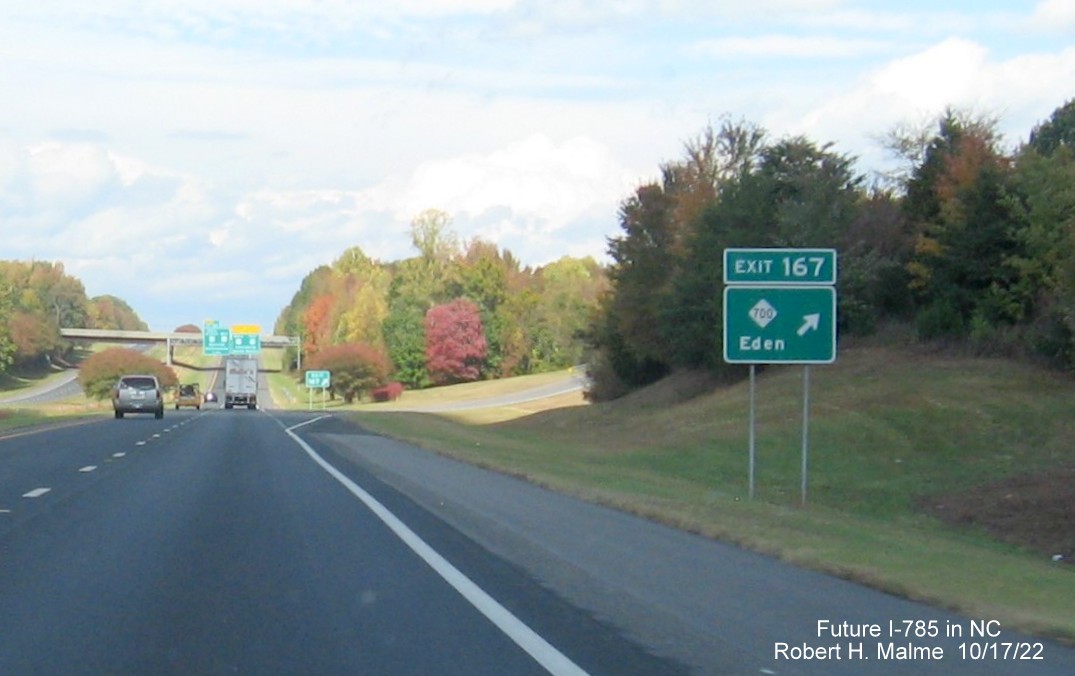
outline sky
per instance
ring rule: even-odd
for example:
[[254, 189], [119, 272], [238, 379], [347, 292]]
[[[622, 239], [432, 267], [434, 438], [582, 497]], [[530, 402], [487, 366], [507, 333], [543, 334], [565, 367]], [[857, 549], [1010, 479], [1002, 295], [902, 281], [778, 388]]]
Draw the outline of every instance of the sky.
[[992, 117], [1012, 149], [1075, 94], [1075, 0], [1007, 1], [883, 0], [352, 0], [0, 0], [0, 259], [58, 261], [94, 295], [112, 294], [127, 301], [152, 330], [167, 331], [188, 323], [257, 324], [268, 334], [306, 274], [355, 245], [382, 263], [411, 257], [410, 223], [424, 209], [444, 210], [461, 240], [482, 238], [512, 252], [524, 265], [541, 266], [566, 255], [607, 261], [607, 238], [619, 234], [618, 207], [638, 186], [658, 178], [660, 165], [682, 157], [684, 143], [725, 119], [759, 125], [773, 141], [797, 134], [855, 158], [857, 171], [867, 175], [893, 168], [880, 138], [899, 125], [927, 125], [948, 107]]

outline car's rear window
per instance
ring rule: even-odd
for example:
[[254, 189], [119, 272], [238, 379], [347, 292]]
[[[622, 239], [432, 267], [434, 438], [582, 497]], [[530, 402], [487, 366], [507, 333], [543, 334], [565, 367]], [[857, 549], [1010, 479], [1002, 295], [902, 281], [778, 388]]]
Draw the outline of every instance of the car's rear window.
[[153, 378], [147, 377], [124, 377], [121, 381], [121, 387], [125, 387], [140, 390], [151, 390], [156, 388], [156, 383]]
[[179, 391], [181, 396], [191, 396], [195, 394], [195, 390], [194, 386], [190, 385], [182, 385]]

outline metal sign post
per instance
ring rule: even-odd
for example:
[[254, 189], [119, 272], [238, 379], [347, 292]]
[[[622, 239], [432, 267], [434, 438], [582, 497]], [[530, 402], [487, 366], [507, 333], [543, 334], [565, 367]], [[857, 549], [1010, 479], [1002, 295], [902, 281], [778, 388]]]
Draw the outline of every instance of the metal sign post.
[[805, 506], [807, 497], [808, 443], [809, 415], [809, 401], [810, 369], [809, 365], [804, 365], [803, 370], [803, 379], [804, 383], [802, 441], [801, 474], [801, 504]]
[[748, 498], [752, 500], [754, 496], [755, 468], [755, 388], [756, 368], [754, 364], [750, 364], [749, 371], [750, 375], [749, 400], [749, 478]]

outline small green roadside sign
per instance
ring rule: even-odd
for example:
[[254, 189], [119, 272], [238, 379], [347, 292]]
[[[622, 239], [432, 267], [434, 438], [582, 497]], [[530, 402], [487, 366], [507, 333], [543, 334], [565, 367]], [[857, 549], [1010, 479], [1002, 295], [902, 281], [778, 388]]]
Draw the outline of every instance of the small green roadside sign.
[[836, 356], [836, 291], [832, 286], [807, 286], [744, 285], [724, 287], [724, 360], [730, 363], [833, 363]]
[[331, 383], [331, 375], [330, 371], [324, 370], [310, 370], [305, 372], [305, 387], [313, 389], [320, 388], [324, 389], [330, 387]]

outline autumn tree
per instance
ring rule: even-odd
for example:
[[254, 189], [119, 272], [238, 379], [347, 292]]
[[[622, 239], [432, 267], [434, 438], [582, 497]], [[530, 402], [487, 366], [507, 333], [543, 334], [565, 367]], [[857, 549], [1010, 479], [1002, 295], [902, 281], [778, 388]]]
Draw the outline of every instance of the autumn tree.
[[331, 345], [332, 326], [331, 322], [334, 305], [334, 300], [331, 294], [326, 293], [313, 299], [302, 315], [301, 332], [303, 336], [303, 344], [306, 354], [313, 355], [322, 349]]
[[428, 311], [425, 317], [427, 367], [434, 384], [446, 384], [478, 380], [488, 350], [478, 305], [466, 299], [457, 299], [449, 303], [436, 306]]
[[4, 374], [12, 363], [16, 348], [10, 332], [11, 319], [13, 311], [12, 288], [2, 284], [4, 279], [0, 278], [0, 375]]
[[503, 305], [507, 297], [507, 281], [512, 266], [517, 264], [509, 252], [502, 253], [495, 244], [476, 238], [468, 243], [464, 252], [454, 260], [448, 274], [447, 289], [450, 296], [457, 298], [467, 298], [478, 306], [487, 344], [487, 353], [484, 361], [485, 375], [496, 377], [505, 374], [501, 368], [504, 355], [502, 345], [506, 337], [507, 320], [503, 314]]
[[913, 259], [909, 265], [912, 286], [917, 292], [922, 308], [917, 318], [921, 337], [964, 336], [974, 325], [986, 327], [1019, 322], [1026, 310], [1011, 292], [1018, 279], [1010, 260], [1019, 254], [1019, 242], [1013, 235], [1010, 207], [1005, 198], [1010, 174], [1010, 163], [1000, 150], [994, 121], [948, 111], [938, 124], [937, 134], [928, 147], [922, 164], [912, 176], [905, 204], [910, 220], [918, 232]]
[[431, 382], [426, 360], [425, 317], [431, 308], [449, 300], [448, 283], [453, 258], [458, 254], [457, 238], [450, 229], [451, 219], [445, 212], [429, 209], [416, 216], [411, 222], [411, 240], [419, 255], [389, 265], [391, 278], [388, 291], [388, 311], [382, 323], [382, 333], [386, 348], [396, 369], [396, 377], [410, 387], [423, 387]]
[[386, 269], [364, 254], [360, 247], [355, 246], [348, 249], [333, 263], [332, 268], [334, 274], [333, 297], [337, 306], [333, 338], [334, 344], [363, 343], [383, 347], [382, 325], [388, 313], [388, 295], [390, 275]]
[[88, 328], [101, 329], [128, 330], [148, 330], [148, 326], [125, 301], [115, 296], [109, 295], [101, 295], [90, 299], [87, 306]]
[[81, 281], [66, 274], [62, 264], [37, 261], [0, 261], [0, 289], [4, 289], [9, 307], [7, 313], [4, 336], [16, 347], [11, 358], [14, 364], [33, 362], [51, 355], [59, 355], [70, 347], [60, 338], [60, 327], [85, 328], [88, 322], [86, 297]]
[[1055, 111], [1049, 120], [1035, 127], [1027, 144], [1021, 148], [1015, 159], [1008, 205], [1016, 226], [1014, 231], [1021, 250], [1008, 260], [1019, 275], [1012, 291], [1020, 306], [1028, 308], [1026, 320], [1030, 325], [1027, 339], [1032, 350], [1064, 366], [1075, 367], [1075, 99]]
[[583, 362], [586, 346], [583, 338], [599, 299], [609, 285], [604, 271], [592, 257], [576, 258], [565, 256], [539, 269], [537, 273], [539, 283], [533, 315], [533, 340], [530, 357], [532, 370], [541, 371], [566, 368]]

